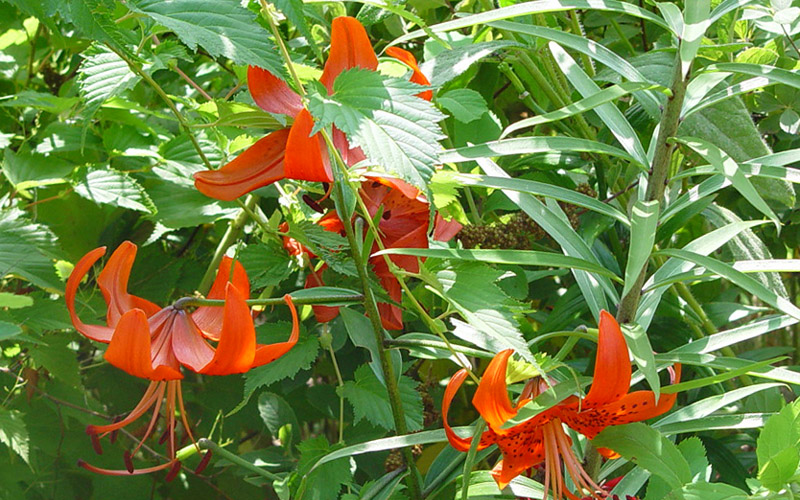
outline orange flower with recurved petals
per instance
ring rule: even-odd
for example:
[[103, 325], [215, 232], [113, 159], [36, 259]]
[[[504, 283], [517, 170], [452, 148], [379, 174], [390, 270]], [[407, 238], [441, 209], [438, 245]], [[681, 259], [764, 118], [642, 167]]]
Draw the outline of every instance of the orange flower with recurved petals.
[[[249, 296], [249, 281], [241, 264], [226, 257], [221, 262], [213, 285], [208, 295], [208, 299], [225, 299], [224, 307], [203, 306], [190, 313], [178, 304], [162, 308], [147, 300], [128, 293], [127, 286], [137, 249], [135, 244], [125, 241], [111, 256], [96, 280], [107, 304], [107, 325], [87, 324], [81, 321], [75, 309], [75, 299], [79, 284], [97, 260], [105, 254], [105, 247], [98, 248], [85, 255], [76, 265], [68, 280], [65, 294], [67, 306], [75, 329], [88, 338], [108, 345], [104, 358], [111, 364], [133, 376], [152, 380], [139, 404], [123, 419], [110, 425], [88, 426], [86, 431], [91, 437], [95, 451], [102, 453], [98, 438], [131, 424], [154, 406], [153, 416], [142, 439], [132, 452], [125, 452], [124, 459], [126, 470], [105, 470], [80, 461], [82, 467], [95, 472], [111, 475], [142, 474], [170, 468], [169, 480], [180, 470], [180, 462], [176, 459], [175, 427], [176, 410], [180, 413], [184, 428], [193, 441], [181, 394], [181, 366], [201, 374], [222, 375], [241, 373], [275, 360], [290, 350], [298, 340], [299, 326], [296, 310], [289, 295], [284, 297], [293, 317], [293, 328], [286, 342], [269, 345], [257, 344], [252, 316], [246, 301]], [[166, 422], [165, 435], [168, 439], [168, 462], [154, 467], [134, 469], [132, 458], [155, 429], [164, 399]]]
[[[547, 387], [544, 381], [538, 378], [527, 383], [516, 406], [512, 406], [507, 392], [506, 375], [508, 360], [514, 351], [506, 350], [497, 354], [486, 369], [473, 398], [473, 404], [490, 428], [480, 437], [479, 450], [496, 443], [503, 457], [493, 470], [492, 474], [501, 490], [515, 477], [534, 466], [545, 462], [545, 492], [551, 491], [556, 500], [566, 497], [572, 500], [581, 499], [566, 488], [561, 468], [561, 464], [578, 490], [578, 495], [589, 495], [594, 498], [603, 498], [602, 490], [583, 469], [581, 462], [575, 455], [562, 423], [592, 439], [607, 426], [646, 420], [665, 413], [674, 405], [676, 394], [663, 394], [657, 402], [653, 391], [637, 391], [628, 393], [631, 379], [631, 368], [626, 341], [617, 322], [608, 312], [601, 311], [594, 381], [585, 399], [571, 396], [557, 405], [521, 423], [507, 429], [501, 427], [517, 414], [519, 409]], [[460, 370], [451, 379], [446, 389], [442, 405], [442, 413], [446, 434], [451, 445], [461, 451], [468, 451], [472, 439], [459, 437], [448, 424], [447, 415], [451, 401], [467, 375], [466, 370]], [[680, 364], [671, 369], [673, 384], [680, 380]], [[611, 459], [617, 456], [612, 450], [600, 449], [601, 454]]]
[[[333, 178], [326, 144], [320, 133], [310, 135], [314, 125], [313, 117], [303, 106], [301, 97], [282, 80], [266, 70], [249, 65], [247, 76], [249, 90], [256, 104], [267, 112], [286, 115], [295, 119], [291, 127], [273, 132], [258, 141], [233, 160], [218, 170], [201, 171], [195, 174], [195, 185], [198, 190], [210, 197], [221, 200], [233, 200], [242, 195], [285, 178], [310, 181], [332, 182]], [[319, 81], [332, 93], [335, 79], [344, 71], [355, 68], [377, 70], [378, 60], [364, 28], [354, 17], [337, 17], [332, 21], [330, 52]], [[360, 148], [350, 148], [344, 133], [333, 127], [332, 141], [347, 164], [352, 165], [365, 158]], [[386, 52], [410, 66], [413, 71], [412, 81], [427, 84], [427, 80], [417, 67], [413, 55], [399, 48], [392, 48]]]

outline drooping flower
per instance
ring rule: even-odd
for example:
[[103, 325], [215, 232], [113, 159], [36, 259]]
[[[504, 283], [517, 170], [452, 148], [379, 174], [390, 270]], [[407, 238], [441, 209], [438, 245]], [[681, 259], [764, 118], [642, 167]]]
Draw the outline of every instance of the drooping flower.
[[[141, 474], [171, 468], [170, 479], [180, 468], [180, 462], [175, 458], [176, 446], [175, 439], [176, 411], [180, 413], [184, 430], [194, 441], [186, 415], [181, 392], [182, 366], [201, 374], [220, 375], [240, 373], [275, 360], [290, 350], [298, 341], [299, 327], [296, 311], [289, 295], [283, 297], [293, 315], [293, 328], [286, 342], [269, 345], [257, 344], [252, 316], [246, 301], [249, 297], [249, 281], [242, 265], [225, 256], [221, 262], [213, 285], [208, 295], [208, 299], [225, 299], [224, 307], [203, 306], [190, 313], [178, 304], [162, 308], [147, 300], [128, 293], [128, 282], [137, 250], [136, 245], [126, 241], [114, 251], [96, 280], [107, 305], [106, 325], [87, 324], [81, 321], [75, 309], [75, 299], [79, 284], [97, 260], [105, 254], [105, 247], [98, 248], [85, 255], [76, 265], [68, 280], [65, 297], [68, 309], [75, 329], [88, 338], [108, 345], [104, 357], [109, 363], [131, 375], [152, 381], [140, 402], [123, 420], [106, 425], [88, 426], [86, 431], [90, 436], [96, 451], [101, 452], [99, 438], [130, 425], [153, 407], [153, 415], [141, 440], [132, 452], [125, 452], [125, 471], [100, 469], [81, 461], [79, 465], [91, 471], [113, 475]], [[166, 423], [165, 436], [168, 440], [168, 462], [154, 467], [134, 469], [132, 458], [155, 429], [164, 399]], [[216, 348], [208, 342], [216, 342]]]
[[[303, 106], [302, 98], [282, 80], [265, 69], [249, 65], [247, 76], [249, 90], [256, 104], [267, 112], [286, 115], [294, 119], [290, 128], [273, 132], [258, 141], [233, 160], [218, 170], [201, 171], [195, 174], [195, 185], [198, 190], [210, 197], [222, 200], [233, 200], [244, 194], [284, 178], [322, 182], [333, 182], [331, 166], [326, 145], [320, 132], [310, 136], [314, 123], [312, 116]], [[337, 17], [332, 21], [330, 52], [319, 81], [332, 93], [335, 79], [344, 71], [355, 68], [377, 70], [378, 60], [364, 28], [354, 17]], [[332, 141], [347, 164], [352, 165], [366, 158], [360, 148], [351, 148], [344, 133], [333, 127]], [[390, 54], [406, 63], [413, 71], [412, 82], [428, 82], [417, 67], [413, 55], [401, 49], [394, 48]]]
[[[417, 188], [399, 179], [376, 173], [368, 173], [359, 190], [359, 195], [364, 203], [372, 219], [382, 210], [382, 214], [377, 226], [380, 240], [384, 248], [428, 248], [429, 203]], [[400, 303], [403, 297], [400, 284], [389, 268], [383, 256], [375, 256], [368, 259], [383, 288], [393, 302]], [[403, 328], [401, 308], [392, 303], [379, 302], [378, 307], [384, 329], [398, 330]], [[435, 217], [433, 238], [438, 241], [450, 241], [462, 227], [456, 220], [446, 221], [437, 213]], [[393, 255], [389, 258], [396, 266], [413, 273], [419, 273], [419, 259], [414, 256]], [[344, 226], [335, 212], [329, 212], [318, 222], [325, 230], [344, 234]], [[317, 321], [326, 322], [336, 317], [339, 308], [325, 306], [315, 306], [314, 310]], [[283, 247], [296, 256], [303, 252], [314, 258], [310, 251], [291, 238], [286, 238]], [[325, 267], [312, 271], [305, 282], [306, 289], [324, 285], [321, 274]], [[372, 246], [371, 253], [377, 252], [381, 248], [377, 241]]]
[[[559, 500], [565, 496], [570, 499], [581, 499], [566, 488], [561, 469], [562, 463], [573, 484], [578, 488], [578, 494], [602, 499], [601, 489], [583, 469], [581, 462], [575, 455], [562, 423], [592, 439], [607, 426], [645, 420], [663, 414], [674, 405], [676, 394], [664, 394], [656, 401], [653, 391], [637, 391], [628, 393], [631, 379], [631, 368], [626, 342], [617, 322], [608, 312], [601, 311], [594, 379], [586, 398], [571, 396], [555, 406], [517, 425], [504, 429], [503, 425], [517, 414], [518, 410], [547, 387], [546, 382], [539, 377], [527, 383], [516, 406], [512, 406], [507, 390], [506, 375], [508, 360], [514, 351], [506, 350], [498, 353], [489, 364], [473, 397], [473, 404], [489, 427], [478, 444], [481, 449], [496, 443], [503, 457], [491, 472], [501, 490], [515, 477], [534, 466], [545, 462], [545, 491], [551, 491], [555, 499]], [[449, 442], [456, 450], [467, 451], [472, 439], [459, 437], [448, 424], [447, 415], [451, 401], [468, 373], [461, 369], [451, 379], [446, 389], [442, 405], [442, 416]], [[680, 365], [676, 364], [671, 371], [673, 384], [680, 380]], [[600, 449], [601, 454], [609, 458], [617, 457], [612, 450]]]

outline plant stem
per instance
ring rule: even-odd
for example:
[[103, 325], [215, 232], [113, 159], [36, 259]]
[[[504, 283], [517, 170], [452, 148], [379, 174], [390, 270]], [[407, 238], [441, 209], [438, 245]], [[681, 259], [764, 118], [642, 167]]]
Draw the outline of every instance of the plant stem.
[[[227, 229], [222, 238], [218, 244], [213, 257], [198, 287], [198, 291], [203, 295], [207, 294], [210, 289], [214, 279], [216, 271], [228, 248], [235, 243], [240, 235], [247, 220], [248, 214], [246, 210], [242, 210], [235, 218], [231, 220]], [[244, 202], [244, 206], [249, 207], [255, 206], [256, 198], [252, 195], [248, 195]]]
[[[672, 95], [668, 97], [668, 101], [660, 122], [655, 151], [647, 186], [646, 201], [662, 201], [669, 171], [670, 161], [674, 147], [669, 140], [675, 136], [680, 122], [680, 113], [683, 103], [689, 78], [682, 74], [680, 57], [677, 53], [673, 72]], [[634, 320], [647, 272], [647, 266], [645, 266], [637, 278], [631, 290], [621, 301], [616, 319], [621, 323], [630, 323]]]
[[[339, 388], [344, 386], [344, 382], [332, 344], [328, 344], [328, 349], [334, 369]], [[344, 427], [344, 398], [339, 395], [339, 411], [338, 434], [338, 442], [341, 443], [344, 441], [343, 437]], [[329, 330], [329, 323], [323, 323], [322, 327], [325, 334], [330, 335]], [[361, 297], [363, 301], [363, 296], [361, 296]]]
[[470, 348], [462, 345], [431, 340], [413, 339], [400, 339], [388, 338], [383, 341], [384, 345], [399, 347], [425, 347], [439, 349], [448, 349], [466, 355], [488, 359], [492, 358], [493, 354], [488, 352]]
[[124, 53], [109, 45], [106, 46], [120, 57], [124, 60], [131, 70], [138, 75], [155, 90], [157, 94], [161, 97], [170, 109], [188, 136], [199, 156], [208, 170], [213, 170], [212, 166], [192, 132], [192, 129], [182, 114], [177, 108], [175, 104], [169, 96], [151, 76], [144, 71], [140, 65], [130, 58]]
[[469, 492], [471, 472], [484, 429], [486, 425], [483, 419], [479, 419], [474, 430], [471, 443], [465, 459], [462, 477], [462, 481], [461, 500], [467, 500], [469, 497], [468, 491]]
[[252, 463], [225, 449], [218, 444], [206, 438], [200, 438], [197, 443], [200, 448], [206, 450], [211, 450], [214, 454], [224, 458], [229, 461], [245, 469], [263, 477], [271, 481], [282, 481], [281, 477], [253, 464]]

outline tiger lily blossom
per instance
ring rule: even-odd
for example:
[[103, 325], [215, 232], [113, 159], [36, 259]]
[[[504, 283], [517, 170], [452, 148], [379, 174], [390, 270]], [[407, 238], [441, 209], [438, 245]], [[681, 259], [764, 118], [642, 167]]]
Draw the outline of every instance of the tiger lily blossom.
[[[310, 135], [314, 127], [312, 115], [304, 108], [301, 96], [282, 80], [266, 70], [255, 66], [248, 66], [247, 78], [249, 91], [256, 104], [268, 113], [281, 114], [294, 118], [291, 127], [272, 132], [255, 143], [233, 160], [219, 169], [197, 172], [194, 176], [197, 189], [211, 198], [229, 201], [256, 189], [286, 178], [318, 182], [333, 182], [332, 171], [326, 143], [320, 133]], [[319, 81], [332, 93], [335, 79], [344, 71], [355, 68], [377, 70], [378, 60], [364, 28], [355, 18], [342, 16], [332, 20], [330, 52]], [[358, 148], [351, 148], [343, 132], [333, 128], [332, 140], [346, 164], [352, 165], [364, 159], [364, 153]], [[414, 71], [411, 80], [418, 83], [427, 82], [417, 66], [414, 56], [400, 48], [392, 48], [388, 53], [408, 65]]]
[[[665, 413], [675, 404], [676, 394], [662, 394], [657, 402], [653, 391], [637, 391], [628, 393], [631, 380], [631, 366], [625, 339], [617, 322], [607, 311], [601, 311], [594, 379], [589, 391], [583, 399], [573, 395], [555, 406], [523, 422], [506, 429], [502, 426], [517, 414], [520, 408], [547, 388], [547, 383], [539, 377], [527, 382], [516, 405], [512, 405], [507, 392], [506, 375], [508, 360], [514, 351], [505, 350], [497, 354], [488, 365], [473, 398], [473, 404], [489, 427], [480, 438], [479, 450], [496, 443], [502, 454], [502, 459], [493, 470], [492, 474], [499, 488], [503, 489], [515, 477], [534, 466], [544, 463], [545, 499], [549, 490], [556, 500], [566, 497], [572, 500], [579, 500], [588, 494], [590, 498], [605, 498], [602, 490], [583, 469], [582, 464], [573, 451], [570, 438], [565, 433], [562, 423], [591, 439], [608, 426], [646, 420]], [[453, 447], [461, 451], [468, 451], [472, 439], [458, 436], [448, 424], [447, 415], [451, 401], [467, 375], [466, 370], [460, 370], [451, 379], [446, 389], [442, 405], [442, 416], [448, 440]], [[561, 468], [562, 464], [578, 490], [577, 495], [566, 488]], [[680, 365], [676, 364], [671, 370], [673, 384], [680, 380]], [[613, 450], [599, 449], [600, 453], [608, 458], [617, 458]]]
[[[126, 452], [124, 456], [126, 471], [102, 469], [81, 461], [79, 465], [91, 471], [111, 475], [142, 474], [170, 468], [169, 480], [180, 470], [180, 463], [176, 458], [175, 428], [176, 412], [180, 414], [185, 431], [194, 442], [186, 415], [181, 390], [181, 366], [200, 374], [221, 375], [240, 373], [275, 360], [290, 350], [298, 341], [299, 327], [297, 313], [290, 297], [286, 295], [284, 299], [293, 316], [293, 328], [286, 342], [269, 345], [257, 344], [251, 312], [246, 302], [249, 296], [249, 281], [242, 265], [226, 257], [221, 261], [215, 280], [208, 295], [208, 299], [224, 299], [224, 307], [202, 306], [191, 312], [184, 310], [179, 301], [163, 309], [147, 300], [128, 293], [128, 282], [137, 250], [136, 245], [126, 241], [115, 250], [96, 279], [107, 305], [106, 325], [85, 324], [78, 316], [74, 305], [79, 283], [106, 251], [105, 246], [92, 250], [77, 263], [67, 282], [65, 298], [71, 319], [77, 331], [92, 340], [108, 344], [104, 357], [109, 363], [131, 375], [152, 381], [141, 400], [125, 418], [107, 425], [89, 425], [86, 430], [97, 452], [102, 453], [99, 438], [130, 425], [153, 407], [153, 415], [141, 440], [132, 452]], [[132, 458], [155, 429], [164, 400], [166, 423], [164, 439], [168, 438], [168, 462], [154, 467], [134, 469]]]
[[[372, 219], [382, 210], [377, 226], [381, 243], [384, 248], [428, 248], [429, 203], [417, 188], [399, 179], [376, 173], [367, 173], [358, 193]], [[402, 299], [402, 290], [399, 282], [390, 270], [384, 256], [373, 256], [369, 261], [382, 286], [392, 301], [398, 304]], [[383, 326], [389, 330], [403, 329], [402, 311], [396, 304], [379, 302], [378, 307]], [[433, 238], [438, 241], [450, 241], [462, 227], [457, 221], [446, 221], [437, 213], [435, 219]], [[394, 255], [389, 258], [396, 266], [415, 274], [420, 271], [418, 258], [414, 256]], [[330, 212], [319, 220], [318, 224], [328, 231], [344, 234], [344, 226], [335, 212]], [[329, 322], [338, 315], [338, 308], [327, 306], [313, 306], [317, 322]], [[284, 241], [284, 248], [292, 255], [308, 254], [312, 258], [313, 253], [288, 236]], [[311, 270], [304, 287], [311, 288], [324, 285], [321, 275], [326, 265], [317, 270]], [[377, 241], [372, 246], [371, 253], [378, 252], [381, 248]], [[283, 230], [288, 230], [288, 224]]]

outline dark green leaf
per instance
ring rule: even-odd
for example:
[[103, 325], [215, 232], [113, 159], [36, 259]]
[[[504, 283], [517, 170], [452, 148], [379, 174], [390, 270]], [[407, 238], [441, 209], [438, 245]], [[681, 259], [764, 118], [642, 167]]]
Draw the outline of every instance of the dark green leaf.
[[[353, 408], [355, 423], [365, 419], [374, 425], [390, 430], [395, 428], [390, 403], [386, 389], [366, 364], [361, 366], [355, 371], [355, 381], [349, 381], [337, 389], [338, 394], [347, 400]], [[401, 400], [405, 414], [406, 425], [410, 431], [422, 429], [423, 420], [421, 395], [415, 390], [416, 383], [407, 377], [401, 376], [398, 386]]]

